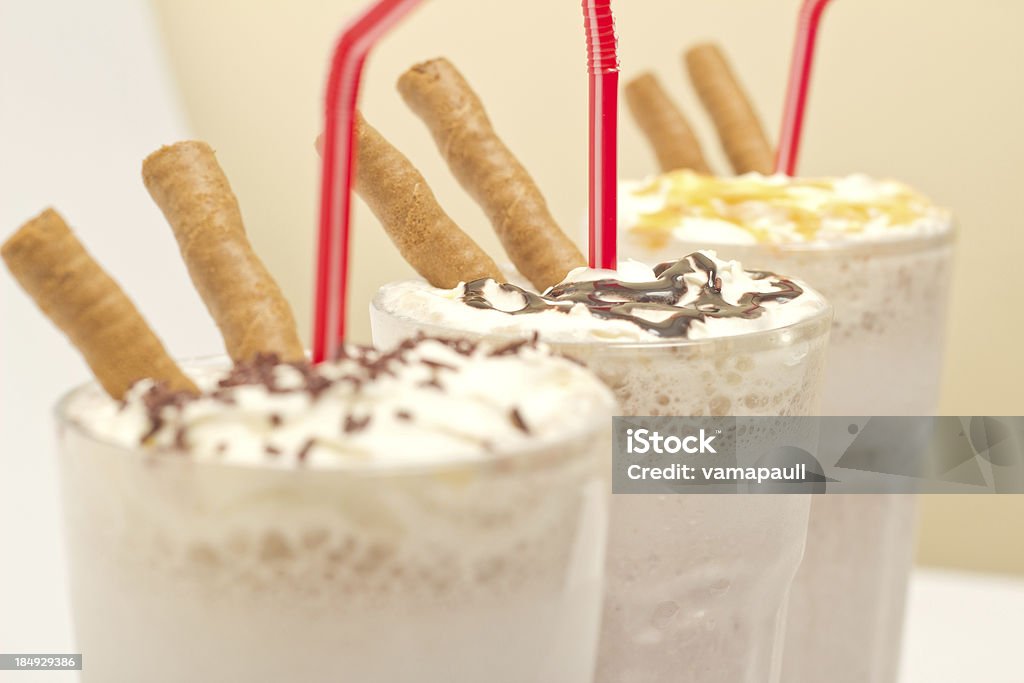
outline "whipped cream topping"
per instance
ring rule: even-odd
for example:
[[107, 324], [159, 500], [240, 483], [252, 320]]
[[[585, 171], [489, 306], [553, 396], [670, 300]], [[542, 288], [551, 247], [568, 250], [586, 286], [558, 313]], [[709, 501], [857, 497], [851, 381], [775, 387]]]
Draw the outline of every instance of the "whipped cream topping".
[[620, 184], [619, 225], [626, 239], [652, 250], [661, 249], [673, 242], [712, 244], [796, 243], [888, 240], [944, 233], [952, 228], [952, 216], [948, 210], [935, 206], [925, 197], [898, 181], [874, 179], [860, 174], [837, 178], [810, 179], [752, 173], [734, 177], [713, 177], [682, 169], [641, 181], [625, 181]]
[[526, 340], [495, 348], [463, 340], [413, 339], [388, 352], [353, 346], [346, 347], [343, 359], [314, 366], [307, 363], [282, 363], [270, 355], [228, 370], [208, 368], [191, 373], [203, 392], [198, 396], [171, 392], [147, 379], [136, 384], [120, 403], [93, 385], [73, 395], [66, 410], [69, 418], [99, 439], [134, 449], [185, 451], [197, 459], [284, 467], [412, 464], [476, 458], [579, 434], [599, 415], [610, 415], [614, 404], [608, 389], [579, 364], [553, 354], [546, 346]]
[[771, 273], [744, 270], [740, 262], [719, 260], [712, 251], [702, 251], [652, 269], [637, 261], [621, 262], [618, 271], [579, 268], [570, 272], [564, 281], [540, 295], [512, 285], [482, 279], [450, 289], [437, 289], [422, 281], [404, 281], [383, 286], [375, 299], [375, 306], [393, 315], [440, 327], [484, 335], [519, 336], [533, 331], [549, 342], [650, 342], [668, 338], [699, 339], [739, 335], [756, 331], [781, 328], [818, 315], [829, 307], [821, 296], [803, 284]]

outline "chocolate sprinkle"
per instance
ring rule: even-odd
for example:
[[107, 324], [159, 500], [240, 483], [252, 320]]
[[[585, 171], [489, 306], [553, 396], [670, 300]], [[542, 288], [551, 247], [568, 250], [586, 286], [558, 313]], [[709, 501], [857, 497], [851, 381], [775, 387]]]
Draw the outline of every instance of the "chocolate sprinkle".
[[298, 452], [296, 457], [298, 462], [301, 463], [305, 462], [306, 458], [307, 458], [310, 451], [315, 444], [315, 439], [307, 439], [302, 446]]
[[269, 353], [259, 353], [251, 360], [235, 364], [231, 371], [222, 379], [218, 382], [218, 386], [224, 388], [246, 385], [262, 384], [272, 391], [279, 391], [276, 385], [275, 368], [280, 364], [280, 359], [277, 354]]
[[[194, 398], [192, 394], [186, 391], [174, 391], [169, 389], [166, 383], [161, 382], [155, 385], [143, 394], [142, 401], [150, 423], [150, 429], [140, 437], [140, 443], [146, 443], [164, 426], [163, 410], [170, 407], [179, 408]], [[175, 443], [180, 435], [175, 434]]]
[[511, 409], [509, 416], [510, 420], [514, 426], [524, 433], [529, 434], [530, 430], [528, 426], [523, 418], [521, 413], [517, 407]]
[[357, 418], [352, 415], [346, 415], [344, 422], [343, 429], [346, 434], [353, 433], [365, 430], [371, 422], [372, 416], [369, 414], [361, 418]]
[[431, 368], [438, 369], [443, 369], [453, 371], [457, 369], [455, 366], [445, 363], [428, 359], [421, 359], [421, 363]]
[[[409, 353], [425, 341], [437, 342], [461, 355], [473, 355], [480, 347], [477, 342], [467, 339], [437, 338], [419, 334], [402, 342], [392, 350], [385, 352], [367, 347], [349, 346], [342, 355], [354, 367], [342, 375], [326, 375], [309, 362], [282, 363], [276, 354], [259, 354], [251, 360], [238, 363], [218, 382], [216, 388], [198, 397], [190, 393], [170, 390], [164, 383], [154, 385], [140, 397], [150, 425], [139, 442], [145, 444], [167, 426], [168, 410], [179, 411], [198, 398], [212, 399], [228, 404], [234, 404], [233, 388], [243, 386], [262, 386], [271, 394], [305, 392], [312, 402], [336, 384], [350, 383], [357, 392], [366, 383], [383, 376], [394, 376], [399, 366], [421, 366], [429, 370], [430, 378], [419, 382], [420, 387], [444, 391], [445, 387], [439, 378], [442, 373], [459, 371], [457, 366], [428, 358], [416, 358]], [[357, 433], [370, 427], [372, 414], [358, 416], [349, 414], [341, 426], [345, 434]], [[525, 347], [538, 344], [535, 334], [532, 339], [518, 340], [490, 351], [489, 356], [515, 355]], [[172, 442], [175, 448], [186, 451], [189, 445], [188, 426], [175, 426]], [[277, 368], [284, 366], [294, 369], [301, 380], [297, 383], [290, 378], [286, 386], [278, 385], [279, 375]], [[298, 462], [304, 462], [315, 443], [315, 439], [308, 439], [296, 454]], [[510, 419], [517, 428], [528, 433], [528, 428], [517, 410], [513, 410]], [[273, 428], [284, 424], [284, 415], [273, 411], [266, 418]], [[413, 419], [413, 412], [400, 408], [394, 413], [397, 420], [408, 421]], [[268, 455], [275, 456], [284, 452], [278, 447], [267, 444], [263, 447]], [[216, 443], [215, 450], [219, 455], [227, 452], [230, 444], [225, 441]]]

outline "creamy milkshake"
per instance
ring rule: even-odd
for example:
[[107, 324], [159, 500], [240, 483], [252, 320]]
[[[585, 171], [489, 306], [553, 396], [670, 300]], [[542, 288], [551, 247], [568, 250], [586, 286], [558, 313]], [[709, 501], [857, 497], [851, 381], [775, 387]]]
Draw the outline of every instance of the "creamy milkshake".
[[[817, 409], [831, 309], [817, 293], [802, 284], [772, 273], [746, 271], [739, 263], [719, 260], [712, 253], [697, 253], [654, 269], [635, 262], [621, 264], [618, 272], [579, 269], [541, 296], [511, 285], [482, 280], [450, 289], [435, 288], [417, 280], [383, 286], [370, 309], [375, 342], [387, 347], [418, 331], [510, 339], [536, 334], [559, 351], [584, 362], [612, 388], [625, 415], [808, 415]], [[597, 680], [657, 682], [676, 680], [722, 683], [778, 680], [782, 621], [789, 588], [802, 554], [809, 506], [809, 496], [637, 495], [612, 497], [606, 595]]]
[[[952, 215], [901, 183], [855, 175], [842, 178], [802, 179], [748, 174], [733, 178], [716, 178], [687, 171], [678, 171], [643, 181], [624, 183], [620, 198], [620, 247], [625, 255], [653, 263], [705, 246], [755, 267], [791, 273], [818, 288], [835, 306], [822, 410], [825, 415], [928, 415], [936, 412], [953, 247]], [[896, 678], [906, 585], [913, 551], [913, 498], [899, 495], [826, 496], [814, 499], [805, 560], [798, 575], [791, 604], [784, 680], [799, 683], [821, 681], [887, 683]]]
[[75, 624], [86, 680], [105, 681], [410, 681], [588, 682], [592, 679], [599, 616], [607, 510], [606, 463], [611, 394], [583, 368], [531, 343], [487, 348], [465, 341], [413, 340], [386, 354], [349, 346], [345, 359], [313, 367], [264, 356], [233, 367], [186, 367], [200, 393], [173, 392], [144, 379], [118, 403], [92, 384], [73, 391], [58, 406], [63, 492], [68, 531]]
[[[58, 405], [60, 462], [75, 629], [87, 681], [410, 681], [586, 683], [593, 679], [607, 532], [609, 416], [615, 411], [612, 393], [586, 369], [530, 341], [487, 346], [464, 340], [411, 339], [385, 353], [343, 344], [338, 357], [314, 366], [307, 362], [290, 306], [248, 242], [237, 201], [210, 145], [184, 140], [156, 151], [143, 162], [143, 181], [170, 224], [196, 288], [221, 332], [229, 359], [212, 366], [179, 366], [124, 291], [89, 254], [59, 213], [49, 208], [22, 225], [0, 248], [0, 256], [28, 295], [81, 352], [97, 381], [71, 392]], [[396, 172], [408, 186], [421, 187], [409, 173]]]

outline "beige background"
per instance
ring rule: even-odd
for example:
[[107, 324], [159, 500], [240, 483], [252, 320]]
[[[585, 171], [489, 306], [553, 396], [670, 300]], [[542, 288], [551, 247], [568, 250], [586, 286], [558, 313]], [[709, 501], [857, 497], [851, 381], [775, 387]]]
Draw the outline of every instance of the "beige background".
[[[1014, 33], [1024, 20], [1024, 3], [985, 0], [975, 3], [950, 0], [850, 0], [835, 3], [825, 18], [801, 166], [804, 174], [835, 174], [859, 171], [905, 179], [957, 212], [962, 225], [941, 408], [949, 414], [1024, 414], [1020, 297], [1009, 285], [1022, 266], [1024, 234], [1019, 224], [1020, 160], [1024, 158], [1024, 100], [1020, 87], [1024, 48]], [[321, 125], [320, 108], [326, 60], [336, 33], [362, 2], [350, 0], [154, 0], [194, 131], [216, 147], [240, 198], [253, 241], [283, 285], [305, 330], [309, 327], [317, 171], [312, 142]], [[493, 254], [501, 254], [483, 216], [449, 176], [423, 126], [405, 108], [392, 86], [400, 72], [418, 60], [440, 55], [451, 57], [481, 94], [498, 130], [535, 176], [558, 219], [572, 232], [582, 220], [586, 189], [586, 84], [579, 0], [435, 0], [425, 4], [387, 37], [371, 58], [365, 75], [362, 106], [368, 118], [420, 167], [448, 212]], [[632, 0], [616, 4], [624, 78], [653, 67], [696, 125], [713, 159], [722, 162], [708, 125], [681, 73], [680, 52], [690, 42], [714, 37], [726, 46], [772, 132], [777, 131], [797, 0], [729, 0], [719, 2]], [[922, 563], [1024, 573], [1024, 497], [935, 497], [924, 497], [920, 559]], [[354, 339], [368, 339], [365, 305], [379, 285], [411, 274], [364, 206], [356, 209], [351, 325]], [[622, 118], [620, 174], [633, 177], [654, 171], [654, 162], [630, 120]]]

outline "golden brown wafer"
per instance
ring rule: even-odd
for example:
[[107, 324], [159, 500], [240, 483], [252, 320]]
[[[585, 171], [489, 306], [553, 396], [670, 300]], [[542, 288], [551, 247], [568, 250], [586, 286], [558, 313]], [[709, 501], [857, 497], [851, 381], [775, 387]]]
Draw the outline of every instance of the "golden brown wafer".
[[652, 147], [662, 171], [666, 172], [679, 169], [690, 169], [707, 175], [710, 170], [704, 158], [698, 141], [682, 112], [671, 100], [653, 73], [645, 72], [625, 85], [625, 95], [631, 113]]
[[377, 217], [407, 262], [433, 286], [447, 288], [481, 278], [503, 279], [498, 267], [478, 245], [456, 225], [440, 206], [425, 179], [406, 157], [390, 143], [359, 114], [357, 118], [357, 171], [356, 190]]
[[725, 151], [736, 173], [757, 172], [768, 174], [773, 173], [774, 159], [773, 150], [755, 110], [721, 50], [715, 44], [702, 44], [689, 49], [685, 55], [685, 61], [694, 87], [713, 121]]
[[146, 378], [165, 383], [170, 389], [197, 393], [197, 388], [181, 371], [123, 291], [92, 258], [72, 233], [60, 215], [52, 209], [48, 209], [27, 222], [0, 247], [0, 253], [9, 270], [42, 311], [65, 333], [82, 354], [97, 379], [111, 397], [119, 400], [136, 381]]
[[555, 222], [541, 193], [525, 169], [496, 134], [480, 100], [463, 77], [450, 62], [442, 58], [419, 64], [406, 71], [398, 81], [398, 88], [407, 104], [428, 126], [438, 147], [458, 181], [484, 210], [511, 260], [519, 271], [541, 291], [561, 281], [571, 269], [585, 265], [583, 255]]
[[210, 146], [200, 141], [185, 141], [163, 147], [143, 161], [143, 180], [152, 197], [170, 223], [193, 282], [220, 330], [230, 357], [236, 362], [250, 360], [260, 353], [274, 353], [287, 362], [305, 358], [291, 308], [262, 262], [254, 252], [247, 238], [236, 198]]

